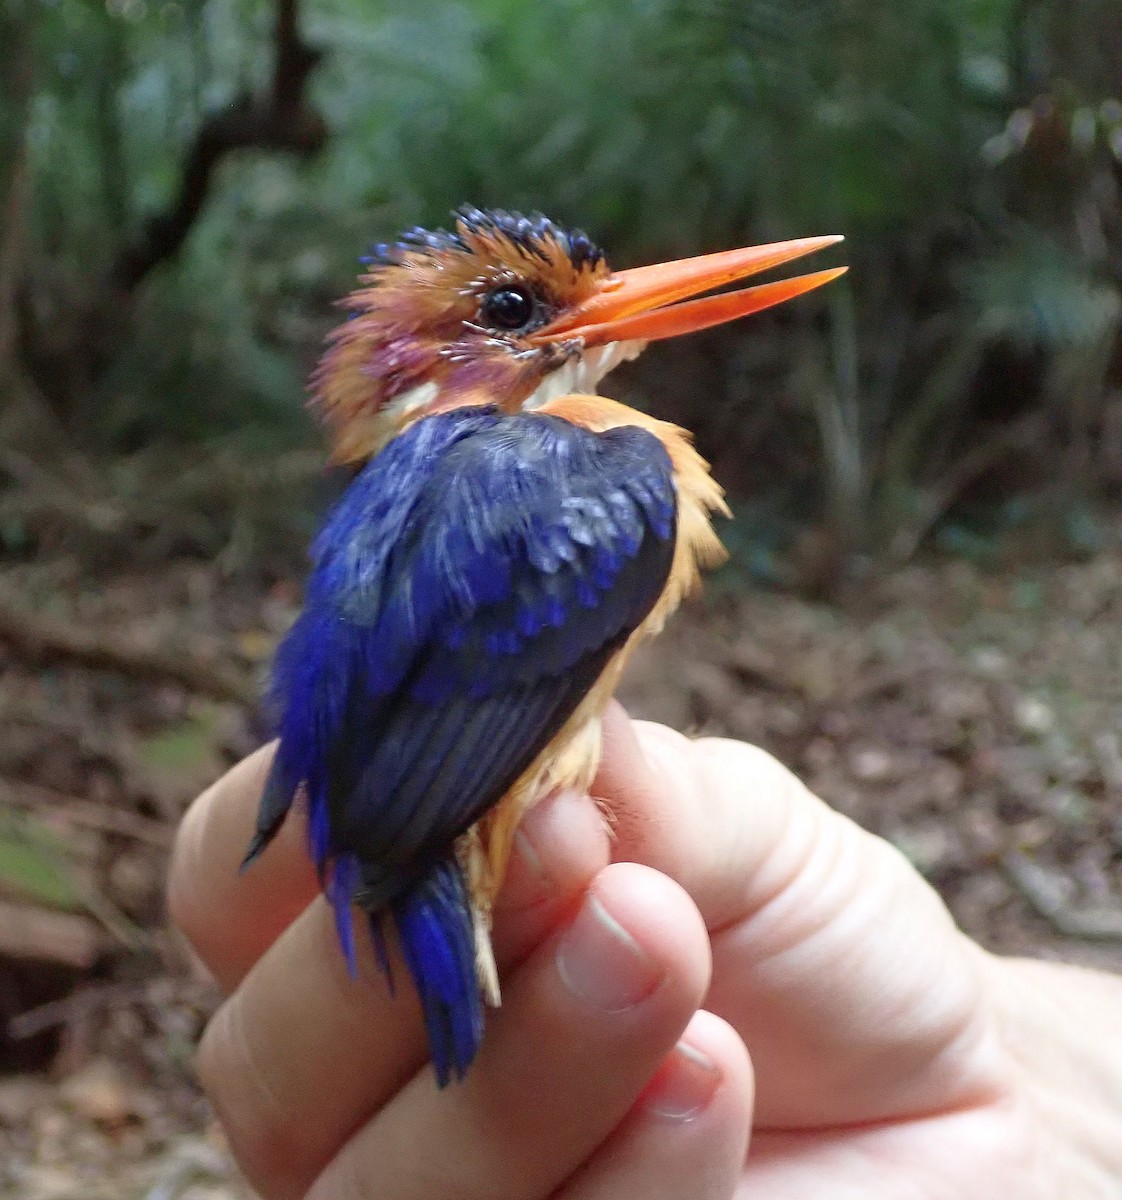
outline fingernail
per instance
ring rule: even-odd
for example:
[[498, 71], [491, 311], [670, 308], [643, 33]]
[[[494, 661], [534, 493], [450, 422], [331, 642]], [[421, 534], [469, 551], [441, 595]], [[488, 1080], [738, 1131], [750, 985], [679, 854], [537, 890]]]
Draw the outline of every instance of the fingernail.
[[712, 1100], [720, 1081], [720, 1073], [711, 1059], [688, 1043], [680, 1042], [656, 1077], [645, 1097], [645, 1109], [653, 1115], [676, 1121], [689, 1121], [696, 1117]]
[[589, 897], [562, 939], [557, 952], [557, 967], [563, 981], [574, 994], [591, 1006], [610, 1013], [624, 1011], [648, 997], [662, 981], [663, 973], [657, 964], [636, 940], [619, 924], [595, 897]]

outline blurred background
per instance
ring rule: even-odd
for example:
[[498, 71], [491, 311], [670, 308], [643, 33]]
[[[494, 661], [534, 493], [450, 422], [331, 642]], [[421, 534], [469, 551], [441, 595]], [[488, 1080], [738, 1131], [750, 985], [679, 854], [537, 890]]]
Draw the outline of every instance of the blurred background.
[[732, 561], [629, 676], [625, 696], [635, 713], [765, 744], [836, 806], [897, 844], [941, 891], [968, 932], [990, 947], [1122, 969], [1122, 2], [1114, 0], [505, 0], [0, 0], [0, 1194], [40, 1200], [242, 1196], [190, 1077], [191, 1046], [216, 998], [163, 920], [161, 881], [174, 826], [192, 795], [262, 738], [256, 700], [268, 656], [299, 605], [305, 543], [335, 489], [303, 402], [304, 381], [367, 244], [416, 223], [441, 223], [459, 202], [538, 210], [588, 230], [618, 266], [796, 235], [845, 233], [846, 280], [773, 314], [660, 347], [610, 379], [608, 391], [692, 428], [733, 500]]

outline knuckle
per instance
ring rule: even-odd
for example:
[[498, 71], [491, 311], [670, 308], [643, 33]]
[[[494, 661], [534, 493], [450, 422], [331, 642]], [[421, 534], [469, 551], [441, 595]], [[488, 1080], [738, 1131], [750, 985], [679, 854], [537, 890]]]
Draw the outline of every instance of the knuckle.
[[270, 1198], [292, 1196], [295, 1183], [306, 1178], [307, 1168], [299, 1131], [271, 1086], [267, 1069], [254, 1048], [237, 993], [220, 1008], [208, 1026], [200, 1043], [196, 1063], [198, 1077], [216, 1112], [232, 1151], [243, 1171], [257, 1189]]

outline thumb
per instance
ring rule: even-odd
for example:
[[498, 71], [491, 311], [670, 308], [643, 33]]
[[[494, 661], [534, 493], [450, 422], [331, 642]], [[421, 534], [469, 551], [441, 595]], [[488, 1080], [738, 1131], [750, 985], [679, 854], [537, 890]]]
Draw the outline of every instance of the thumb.
[[992, 1076], [992, 1041], [983, 1022], [984, 954], [960, 934], [939, 897], [896, 849], [827, 807], [772, 757], [755, 747], [724, 739], [691, 740], [661, 726], [631, 721], [615, 706], [604, 720], [604, 762], [593, 790], [615, 819], [614, 859], [643, 862], [674, 878], [691, 894], [710, 930], [715, 975], [705, 1007], [728, 1020], [746, 1042], [755, 1064], [758, 1084], [757, 1124], [783, 1128], [877, 1120], [936, 1111], [985, 1096]]

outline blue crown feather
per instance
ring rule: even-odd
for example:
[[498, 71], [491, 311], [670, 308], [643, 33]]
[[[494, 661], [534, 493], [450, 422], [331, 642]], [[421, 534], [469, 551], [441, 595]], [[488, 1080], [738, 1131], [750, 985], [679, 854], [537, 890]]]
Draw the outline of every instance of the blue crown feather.
[[[548, 239], [560, 244], [576, 269], [593, 269], [604, 261], [604, 252], [580, 229], [566, 229], [539, 213], [524, 215], [518, 212], [492, 209], [480, 209], [470, 205], [463, 205], [453, 214], [469, 229], [482, 234], [498, 233], [526, 252], [545, 259], [543, 244]], [[439, 252], [454, 251], [467, 252], [469, 248], [460, 234], [440, 228], [430, 231], [418, 226], [404, 232], [396, 241], [376, 243], [358, 262], [366, 266], [399, 264], [405, 253], [429, 250]]]

